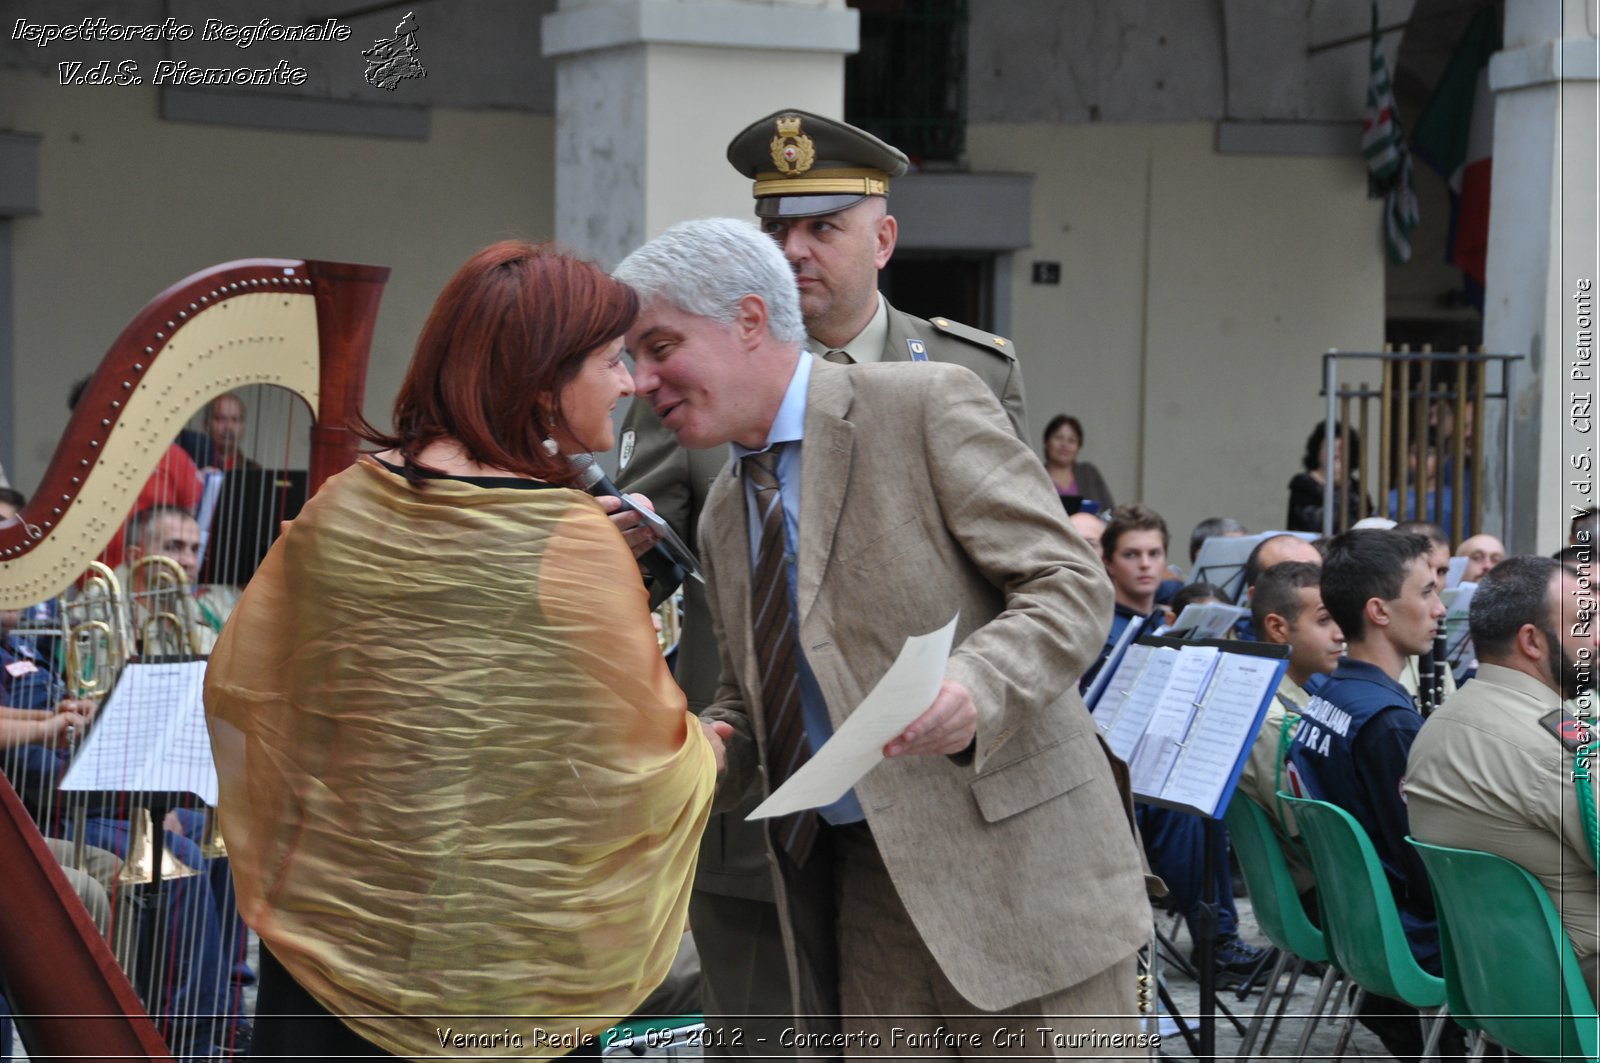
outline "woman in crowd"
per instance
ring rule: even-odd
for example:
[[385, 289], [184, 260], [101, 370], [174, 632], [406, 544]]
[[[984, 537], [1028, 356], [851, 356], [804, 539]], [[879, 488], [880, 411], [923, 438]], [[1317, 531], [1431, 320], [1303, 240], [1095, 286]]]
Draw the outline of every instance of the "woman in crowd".
[[[1084, 440], [1081, 422], [1074, 416], [1059, 413], [1048, 424], [1044, 434], [1045, 465], [1060, 495], [1066, 500], [1092, 500], [1099, 503], [1098, 512], [1108, 512], [1116, 504], [1103, 477], [1095, 466], [1077, 459]], [[1079, 507], [1069, 502], [1069, 511], [1075, 511]]]
[[[1327, 467], [1326, 422], [1319, 422], [1308, 438], [1302, 459], [1303, 471], [1292, 478], [1288, 486], [1289, 497], [1286, 531], [1324, 532], [1324, 488], [1331, 476]], [[1353, 429], [1349, 432], [1351, 477], [1349, 482], [1346, 518], [1334, 520], [1331, 534], [1338, 534], [1349, 529], [1360, 517], [1362, 490], [1359, 478], [1361, 463], [1361, 445], [1358, 433]], [[1333, 466], [1331, 474], [1336, 501], [1345, 468], [1339, 431], [1336, 425], [1333, 443]]]
[[635, 293], [588, 264], [531, 244], [507, 241], [479, 251], [448, 283], [428, 318], [396, 402], [393, 432], [367, 431], [378, 451], [328, 481], [279, 540], [236, 607], [211, 657], [205, 697], [221, 786], [220, 817], [233, 863], [241, 911], [264, 944], [254, 1051], [264, 1055], [431, 1055], [464, 1045], [531, 1059], [597, 1051], [588, 1039], [632, 1011], [668, 970], [681, 936], [697, 844], [714, 784], [714, 752], [660, 657], [638, 568], [622, 536], [595, 500], [575, 487], [566, 455], [610, 449], [613, 406], [632, 389], [620, 342], [638, 310]]

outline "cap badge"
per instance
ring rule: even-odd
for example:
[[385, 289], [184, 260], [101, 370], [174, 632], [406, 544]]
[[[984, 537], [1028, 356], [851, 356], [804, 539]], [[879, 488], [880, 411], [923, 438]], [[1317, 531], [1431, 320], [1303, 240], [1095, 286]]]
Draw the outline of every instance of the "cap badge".
[[776, 134], [770, 143], [770, 155], [777, 170], [786, 176], [799, 176], [810, 169], [815, 159], [815, 146], [813, 140], [801, 131], [801, 117], [791, 115], [779, 117], [776, 121]]

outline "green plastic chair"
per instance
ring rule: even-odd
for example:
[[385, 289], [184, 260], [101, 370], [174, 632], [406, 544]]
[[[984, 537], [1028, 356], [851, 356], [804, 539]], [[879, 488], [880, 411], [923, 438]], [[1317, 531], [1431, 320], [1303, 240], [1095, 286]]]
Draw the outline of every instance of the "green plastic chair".
[[1311, 855], [1325, 935], [1336, 965], [1366, 992], [1401, 1000], [1417, 1008], [1439, 1009], [1429, 1031], [1423, 1056], [1432, 1056], [1442, 1032], [1447, 1000], [1445, 981], [1420, 968], [1409, 949], [1391, 889], [1369, 837], [1359, 823], [1343, 809], [1323, 801], [1284, 797]]
[[[1278, 1011], [1259, 1051], [1266, 1056], [1305, 961], [1330, 964], [1332, 958], [1323, 934], [1310, 920], [1301, 901], [1279, 837], [1266, 810], [1248, 796], [1236, 791], [1224, 817], [1245, 880], [1254, 914], [1263, 933], [1280, 951], [1280, 964], [1271, 977], [1240, 1048], [1238, 1060], [1250, 1058], [1286, 960], [1291, 954], [1298, 958], [1295, 971], [1281, 996]], [[1325, 972], [1295, 1056], [1302, 1058], [1311, 1033], [1332, 995], [1333, 987], [1342, 976], [1331, 964]]]
[[1491, 1040], [1522, 1055], [1547, 1060], [1600, 1057], [1600, 1018], [1556, 909], [1538, 879], [1518, 865], [1495, 854], [1426, 844], [1409, 838], [1427, 867], [1440, 921], [1442, 954], [1449, 1004], [1457, 1020], [1482, 1030]]
[[1251, 798], [1237, 791], [1225, 814], [1225, 820], [1246, 881], [1255, 916], [1263, 933], [1277, 947], [1313, 962], [1325, 963], [1331, 959], [1323, 933], [1309, 919], [1302, 904], [1279, 839], [1268, 813]]

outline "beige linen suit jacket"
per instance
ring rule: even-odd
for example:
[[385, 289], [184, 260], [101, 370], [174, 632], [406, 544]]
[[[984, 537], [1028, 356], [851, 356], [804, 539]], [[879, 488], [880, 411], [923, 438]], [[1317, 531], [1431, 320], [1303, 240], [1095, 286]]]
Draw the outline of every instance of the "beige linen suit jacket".
[[[798, 637], [837, 727], [885, 672], [907, 636], [938, 629], [959, 611], [956, 645], [945, 674], [970, 690], [979, 715], [974, 757], [905, 756], [879, 764], [855, 789], [887, 868], [915, 925], [952, 984], [979, 1009], [996, 1010], [1070, 987], [1132, 954], [1150, 935], [1150, 917], [1140, 856], [1105, 750], [1077, 692], [1077, 680], [1102, 646], [1113, 597], [1100, 560], [1069, 524], [1039, 460], [1012, 432], [1000, 406], [975, 375], [960, 367], [936, 364], [839, 366], [820, 361], [813, 366], [804, 427], [797, 569]], [[733, 724], [725, 791], [740, 794], [764, 762], [766, 731], [750, 617], [750, 555], [744, 486], [734, 465], [713, 483], [699, 531], [723, 671], [717, 699], [704, 715]], [[793, 906], [779, 898], [791, 946]]]
[[[711, 484], [730, 459], [727, 445], [696, 451], [682, 448], [643, 399], [635, 399], [625, 417], [616, 482], [623, 491], [645, 493], [661, 516], [698, 552], [696, 531]], [[932, 361], [961, 365], [976, 372], [1001, 402], [1018, 438], [1028, 441], [1022, 375], [1013, 344], [1004, 338], [942, 318], [929, 321], [887, 306], [888, 328], [881, 357], [884, 362], [909, 362], [912, 348], [920, 342]], [[774, 897], [760, 826], [742, 821], [756, 803], [753, 799], [747, 806], [711, 818], [705, 833], [695, 887], [697, 891], [767, 901]], [[675, 672], [694, 712], [702, 711], [715, 695], [720, 666], [703, 585], [691, 580], [684, 585], [682, 633]], [[672, 591], [652, 587], [652, 606]]]

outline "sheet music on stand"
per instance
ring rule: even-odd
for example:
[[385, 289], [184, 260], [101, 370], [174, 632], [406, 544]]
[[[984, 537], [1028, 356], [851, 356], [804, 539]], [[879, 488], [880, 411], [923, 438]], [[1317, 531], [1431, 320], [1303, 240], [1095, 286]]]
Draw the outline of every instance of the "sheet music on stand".
[[190, 793], [214, 808], [218, 795], [218, 784], [203, 704], [203, 684], [207, 662], [205, 658], [169, 658], [127, 663], [60, 785], [62, 791]]
[[1147, 618], [1142, 616], [1136, 616], [1130, 619], [1088, 688], [1083, 694], [1086, 705], [1094, 705], [1101, 695], [1117, 663], [1123, 656], [1141, 631]]
[[1292, 535], [1310, 542], [1319, 538], [1315, 533], [1303, 532], [1268, 531], [1248, 536], [1213, 536], [1205, 539], [1196, 557], [1191, 582], [1208, 582], [1223, 589], [1230, 599], [1237, 602], [1244, 590], [1244, 570], [1250, 554], [1260, 542], [1283, 535]]
[[1226, 808], [1267, 709], [1287, 669], [1288, 647], [1227, 640], [1183, 641], [1149, 635], [1128, 647], [1119, 659], [1109, 660], [1104, 671], [1110, 673], [1098, 696], [1090, 704], [1091, 714], [1113, 751], [1129, 764], [1133, 794], [1142, 801], [1218, 818]]
[[1225, 638], [1238, 621], [1250, 615], [1250, 610], [1241, 606], [1212, 601], [1188, 604], [1170, 627], [1159, 630], [1156, 634], [1173, 638], [1196, 639], [1212, 639]]
[[1470, 604], [1477, 587], [1477, 583], [1460, 583], [1455, 587], [1447, 589], [1440, 594], [1447, 611], [1443, 623], [1446, 646], [1446, 659], [1454, 669], [1460, 670], [1469, 665], [1476, 655], [1471, 639], [1469, 620]]

